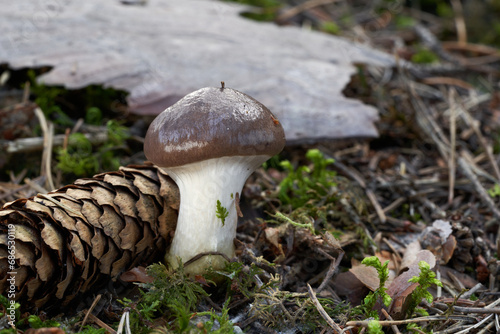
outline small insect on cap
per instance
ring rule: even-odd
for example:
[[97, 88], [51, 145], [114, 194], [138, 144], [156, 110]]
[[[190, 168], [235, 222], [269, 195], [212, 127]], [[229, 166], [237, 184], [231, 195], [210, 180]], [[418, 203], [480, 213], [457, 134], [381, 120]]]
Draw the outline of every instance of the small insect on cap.
[[161, 167], [174, 167], [204, 160], [227, 156], [242, 156], [265, 155], [272, 156], [280, 152], [285, 144], [284, 130], [271, 111], [258, 101], [247, 95], [236, 90], [224, 87], [223, 82], [221, 88], [209, 87], [192, 92], [164, 111], [152, 122], [145, 137], [144, 152], [147, 158], [152, 162]]

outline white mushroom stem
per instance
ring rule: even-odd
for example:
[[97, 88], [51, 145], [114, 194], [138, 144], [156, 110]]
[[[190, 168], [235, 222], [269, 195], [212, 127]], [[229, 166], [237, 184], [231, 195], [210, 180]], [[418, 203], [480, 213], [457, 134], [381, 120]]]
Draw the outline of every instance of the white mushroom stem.
[[[231, 258], [234, 254], [234, 246], [233, 241], [236, 235], [237, 219], [237, 213], [235, 203], [237, 193], [241, 194], [243, 186], [248, 177], [264, 162], [271, 157], [266, 155], [257, 156], [237, 156], [216, 158], [175, 167], [162, 168], [169, 174], [179, 187], [180, 195], [180, 207], [176, 230], [166, 260], [174, 267], [178, 267], [178, 257], [184, 263], [201, 253], [212, 252], [220, 252]], [[225, 261], [222, 256], [208, 255], [202, 257], [185, 268], [186, 272], [192, 274], [201, 274], [210, 266], [216, 269], [224, 267]], [[228, 213], [224, 223], [216, 214], [216, 208], [218, 199]]]

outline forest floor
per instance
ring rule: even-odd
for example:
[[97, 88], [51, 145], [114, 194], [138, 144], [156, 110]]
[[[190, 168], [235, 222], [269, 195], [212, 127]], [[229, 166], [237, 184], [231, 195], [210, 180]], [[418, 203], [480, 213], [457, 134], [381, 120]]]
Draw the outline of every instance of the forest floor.
[[[243, 215], [237, 232], [237, 255], [225, 269], [192, 278], [158, 264], [128, 271], [136, 285], [115, 284], [66, 309], [48, 312], [19, 303], [15, 310], [17, 331], [9, 326], [9, 299], [5, 295], [0, 301], [0, 333], [125, 333], [128, 326], [133, 333], [241, 333], [494, 333], [500, 331], [500, 263], [497, 257], [500, 246], [500, 109], [498, 36], [480, 32], [496, 8], [464, 8], [459, 1], [435, 2], [427, 8], [407, 8], [400, 2], [354, 2], [309, 0], [298, 4], [266, 1], [246, 16], [318, 29], [370, 45], [411, 62], [411, 66], [383, 69], [361, 65], [344, 94], [376, 107], [380, 115], [377, 140], [354, 139], [288, 147], [250, 177], [244, 188], [240, 205]], [[0, 130], [3, 145], [21, 138], [32, 138], [35, 150], [13, 145], [14, 153], [0, 152], [0, 204], [27, 198], [121, 166], [143, 164], [142, 139], [151, 119], [130, 114], [124, 101], [125, 93], [96, 87], [75, 91], [37, 85], [34, 78], [39, 71], [11, 71], [4, 65], [3, 72], [10, 72], [10, 79], [1, 87]], [[87, 109], [66, 108], [83, 100], [100, 101]], [[58, 149], [48, 150], [47, 140], [60, 141]], [[47, 136], [52, 125], [57, 135]], [[149, 165], [146, 173], [157, 170]], [[37, 106], [46, 114], [37, 113]]]

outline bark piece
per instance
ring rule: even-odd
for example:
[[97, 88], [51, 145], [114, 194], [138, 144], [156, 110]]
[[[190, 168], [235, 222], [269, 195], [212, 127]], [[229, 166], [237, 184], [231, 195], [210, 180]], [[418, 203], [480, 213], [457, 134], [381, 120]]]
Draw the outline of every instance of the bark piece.
[[168, 0], [150, 1], [144, 6], [136, 7], [124, 6], [118, 1], [103, 2], [98, 0], [41, 3], [34, 0], [18, 1], [0, 0], [0, 63], [7, 63], [14, 69], [52, 65], [53, 69], [39, 79], [49, 85], [63, 85], [69, 88], [80, 88], [92, 84], [99, 84], [129, 91], [128, 104], [138, 114], [157, 114], [186, 94], [205, 86], [218, 86], [222, 79], [227, 86], [245, 92], [263, 103], [273, 111], [282, 124], [289, 142], [312, 142], [324, 139], [355, 137], [376, 137], [377, 133], [374, 123], [378, 118], [376, 109], [357, 100], [347, 98], [341, 93], [356, 71], [354, 64], [370, 64], [378, 66], [396, 66], [395, 57], [342, 38], [295, 27], [279, 27], [271, 23], [254, 22], [239, 16], [244, 7], [219, 1], [197, 0]]

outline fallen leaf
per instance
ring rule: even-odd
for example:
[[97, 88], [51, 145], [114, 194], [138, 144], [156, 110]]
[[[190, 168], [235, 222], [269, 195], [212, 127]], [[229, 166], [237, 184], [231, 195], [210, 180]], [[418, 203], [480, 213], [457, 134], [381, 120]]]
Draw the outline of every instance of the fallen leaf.
[[208, 287], [210, 286], [204, 276], [200, 275], [195, 275], [195, 281], [203, 285]]
[[[377, 271], [374, 267], [369, 266], [359, 263], [353, 263], [351, 269], [348, 270], [355, 275], [357, 279], [361, 282], [372, 291], [376, 290], [380, 285], [380, 283]], [[388, 265], [389, 273], [389, 277], [385, 285], [388, 286], [395, 276], [394, 267], [395, 267], [393, 263], [389, 252], [381, 252], [375, 254], [383, 265], [388, 259], [389, 263]]]
[[419, 239], [422, 247], [429, 250], [434, 253], [441, 264], [446, 264], [451, 258], [456, 248], [457, 243], [455, 238], [452, 234], [453, 230], [449, 221], [439, 220], [435, 220], [432, 225], [427, 227], [422, 233]]
[[418, 276], [420, 272], [419, 263], [423, 261], [427, 262], [432, 270], [436, 264], [435, 256], [429, 250], [421, 250], [415, 254], [413, 262], [408, 265], [408, 269], [395, 278], [388, 287], [386, 292], [390, 295], [393, 300], [389, 308], [389, 314], [395, 319], [402, 319], [406, 313], [408, 305], [408, 297], [419, 284], [408, 282], [413, 276]]
[[400, 267], [400, 272], [402, 272], [408, 270], [409, 266], [415, 262], [417, 254], [422, 250], [422, 248], [419, 241], [417, 240], [416, 240], [407, 245], [407, 246], [404, 251], [403, 256]]
[[132, 282], [147, 283], [151, 283], [155, 280], [154, 279], [153, 277], [148, 275], [146, 271], [146, 268], [142, 266], [138, 266], [140, 267], [131, 268], [133, 269], [124, 272], [120, 275], [120, 279], [125, 282]]
[[475, 259], [476, 267], [476, 276], [479, 282], [483, 283], [487, 282], [488, 279], [490, 275], [490, 272], [488, 268], [488, 264], [485, 259], [482, 255], [478, 255]]
[[452, 235], [450, 235], [446, 241], [446, 242], [442, 244], [442, 248], [441, 257], [440, 262], [441, 260], [441, 264], [446, 264], [449, 262], [453, 255], [457, 246], [457, 242], [456, 238]]
[[367, 287], [372, 291], [376, 290], [379, 286], [380, 281], [379, 280], [377, 271], [375, 268], [366, 266], [361, 264], [353, 267], [349, 270], [357, 279], [357, 280]]
[[415, 254], [415, 258], [413, 262], [409, 265], [407, 270], [402, 273], [395, 278], [392, 283], [387, 289], [387, 293], [393, 298], [413, 284], [407, 281], [414, 276], [418, 276], [420, 272], [419, 263], [420, 261], [424, 261], [428, 263], [431, 269], [435, 268], [436, 262], [435, 256], [429, 251], [427, 250], [422, 250]]
[[340, 296], [345, 296], [349, 302], [353, 305], [359, 305], [364, 298], [367, 294], [369, 290], [351, 271], [346, 271], [338, 274], [335, 278], [335, 289], [336, 293]]
[[443, 280], [447, 280], [451, 282], [454, 280], [451, 277], [452, 274], [455, 278], [459, 280], [464, 287], [469, 289], [472, 288], [479, 283], [479, 282], [472, 277], [468, 274], [462, 273], [452, 268], [444, 266], [441, 266], [440, 269], [441, 276]]

